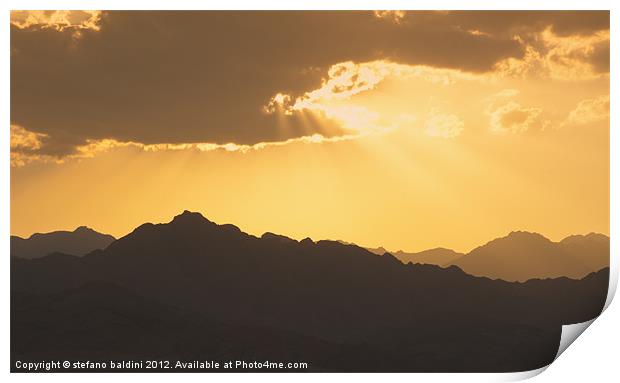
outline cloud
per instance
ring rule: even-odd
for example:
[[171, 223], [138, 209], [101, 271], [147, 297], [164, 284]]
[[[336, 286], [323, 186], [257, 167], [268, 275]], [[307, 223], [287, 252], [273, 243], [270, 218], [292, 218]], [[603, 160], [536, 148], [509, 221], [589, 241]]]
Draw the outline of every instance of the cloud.
[[31, 132], [20, 126], [16, 125], [10, 125], [10, 148], [13, 150], [17, 150], [28, 151], [37, 150], [41, 148], [43, 144], [43, 140], [48, 136], [40, 133]]
[[405, 65], [383, 60], [378, 60], [364, 63], [345, 62], [332, 65], [328, 71], [328, 77], [323, 79], [320, 87], [306, 92], [293, 101], [292, 96], [280, 93], [275, 94], [265, 108], [270, 113], [280, 110], [289, 115], [295, 111], [310, 111], [319, 112], [339, 123], [342, 127], [353, 132], [368, 131], [386, 131], [394, 128], [399, 124], [393, 121], [388, 124], [379, 124], [380, 117], [377, 113], [357, 105], [338, 103], [340, 101], [348, 101], [360, 93], [371, 91], [388, 78], [403, 80], [415, 78], [431, 83], [446, 86], [464, 80], [481, 80], [481, 76], [467, 73], [452, 69], [442, 69], [419, 65]]
[[10, 147], [11, 151], [10, 158], [11, 166], [22, 166], [26, 164], [39, 159], [39, 155], [37, 153], [44, 144], [47, 135], [29, 131], [22, 127], [17, 125], [10, 125]]
[[149, 144], [194, 142], [233, 143], [243, 145], [281, 141], [316, 133], [328, 137], [351, 134], [321, 113], [293, 111], [283, 116], [278, 113], [265, 113], [265, 108], [277, 93], [289, 95], [294, 100], [311, 90], [320, 88], [323, 80], [331, 77], [330, 68], [337, 63], [362, 63], [389, 58], [395, 62], [447, 67], [479, 72], [489, 70], [498, 59], [522, 53], [518, 43], [511, 40], [472, 35], [441, 24], [441, 14], [425, 13], [404, 17], [401, 23], [386, 22], [371, 12], [136, 12], [102, 12], [97, 29], [82, 29], [80, 39], [76, 42], [69, 28], [39, 28], [11, 25], [11, 122], [50, 136], [49, 154], [68, 155], [89, 139], [111, 139]]
[[506, 76], [512, 76], [527, 77], [531, 76], [546, 77], [563, 80], [580, 80], [608, 75], [609, 69], [609, 31], [600, 31], [588, 36], [560, 36], [553, 33], [550, 27], [538, 34], [524, 38], [518, 37], [525, 47], [525, 55], [521, 58], [508, 58], [497, 63], [496, 70]]
[[15, 10], [11, 12], [10, 20], [12, 25], [20, 29], [33, 28], [51, 28], [60, 31], [69, 28], [78, 29], [89, 29], [97, 31], [100, 29], [99, 23], [101, 16], [101, 11], [61, 10], [54, 11], [42, 10]]
[[[314, 104], [334, 100], [347, 100], [360, 93], [375, 89], [384, 79], [391, 76], [399, 79], [420, 78], [432, 83], [447, 85], [452, 84], [459, 80], [470, 79], [476, 77], [457, 70], [436, 68], [423, 65], [406, 65], [386, 60], [376, 60], [368, 62], [358, 63], [350, 61], [334, 64], [327, 71], [327, 78], [322, 79], [320, 87], [306, 92], [295, 100], [295, 104], [290, 104], [292, 109], [300, 110], [306, 108], [311, 109]], [[284, 97], [277, 95], [273, 97]]]
[[464, 124], [463, 120], [453, 114], [441, 114], [436, 110], [432, 110], [430, 117], [426, 120], [425, 129], [425, 133], [430, 136], [445, 138], [454, 138], [461, 134], [463, 130]]
[[498, 107], [489, 113], [490, 117], [490, 123], [491, 131], [495, 133], [519, 133], [527, 131], [532, 127], [540, 124], [539, 117], [542, 111], [542, 109], [534, 107], [523, 107], [518, 103], [514, 101], [511, 101]]
[[609, 11], [443, 11], [442, 14], [448, 23], [459, 26], [462, 30], [477, 30], [484, 33], [497, 36], [532, 35], [549, 28], [553, 33], [559, 36], [586, 36], [604, 30], [609, 30]]
[[[102, 153], [123, 148], [130, 148], [148, 152], [191, 150], [202, 152], [221, 150], [229, 152], [246, 153], [250, 151], [298, 143], [318, 143], [348, 141], [374, 134], [383, 133], [405, 126], [409, 126], [416, 120], [415, 116], [405, 113], [397, 114], [389, 118], [381, 118], [380, 114], [365, 107], [348, 102], [358, 94], [372, 90], [382, 82], [391, 77], [398, 80], [415, 78], [444, 87], [463, 81], [482, 81], [483, 77], [450, 69], [441, 69], [424, 66], [409, 66], [381, 60], [358, 64], [351, 62], [338, 63], [329, 68], [328, 77], [322, 80], [321, 86], [294, 99], [290, 95], [277, 92], [262, 109], [262, 114], [277, 115], [279, 119], [296, 113], [304, 116], [319, 115], [334, 122], [347, 133], [333, 136], [312, 132], [302, 136], [278, 141], [265, 141], [251, 144], [202, 142], [148, 143], [136, 141], [105, 138], [101, 139], [87, 139], [68, 148], [67, 152], [59, 151], [56, 143], [48, 135], [30, 132], [22, 128], [23, 136], [37, 138], [36, 152], [20, 153], [19, 160], [13, 161], [13, 166], [21, 166], [32, 162], [63, 163], [67, 160], [91, 158]], [[428, 122], [428, 134], [435, 137], [453, 138], [460, 134], [463, 124], [459, 118], [450, 114], [443, 115], [436, 113]]]
[[489, 117], [490, 129], [493, 133], [499, 134], [514, 133], [522, 133], [534, 128], [544, 129], [549, 126], [550, 122], [541, 118], [542, 109], [537, 107], [525, 107], [510, 98], [517, 95], [518, 91], [511, 89], [506, 89], [488, 98], [488, 105], [486, 109], [486, 113]]
[[122, 148], [130, 148], [145, 152], [169, 152], [185, 150], [190, 150], [201, 152], [222, 151], [239, 153], [243, 154], [252, 151], [298, 143], [305, 144], [318, 144], [322, 143], [347, 141], [363, 137], [369, 133], [350, 134], [334, 137], [326, 137], [316, 134], [274, 142], [263, 142], [250, 145], [241, 145], [233, 143], [219, 144], [209, 143], [147, 144], [129, 141], [123, 142], [112, 139], [88, 140], [85, 144], [77, 146], [71, 154], [60, 156], [41, 154], [35, 150], [11, 149], [11, 167], [20, 167], [32, 163], [52, 163], [61, 164], [69, 160], [77, 160], [93, 158], [97, 155]]
[[298, 98], [294, 106], [295, 109], [307, 108], [319, 101], [327, 101], [337, 99], [348, 99], [352, 96], [365, 91], [371, 90], [387, 76], [395, 73], [398, 66], [384, 61], [378, 61], [360, 64], [349, 61], [332, 65], [327, 72], [328, 77], [322, 80], [321, 88], [306, 92], [303, 96]]
[[576, 108], [569, 113], [566, 119], [562, 124], [563, 126], [568, 125], [583, 125], [604, 120], [609, 118], [610, 108], [610, 99], [609, 95], [602, 95], [593, 99], [582, 100], [577, 104]]
[[[47, 137], [39, 155], [58, 157], [77, 155], [79, 148], [91, 142], [106, 140], [154, 145], [200, 144], [252, 146], [261, 143], [280, 142], [318, 135], [327, 139], [353, 136], [378, 125], [374, 112], [353, 107], [345, 108], [326, 104], [372, 90], [387, 76], [407, 76], [414, 71], [441, 81], [452, 81], [455, 74], [492, 73], [502, 61], [524, 59], [529, 42], [514, 35], [534, 36], [549, 28], [558, 36], [587, 36], [609, 29], [608, 12], [583, 13], [581, 17], [567, 16], [561, 12], [358, 12], [294, 12], [120, 11], [86, 12], [71, 11], [33, 12], [12, 13], [11, 34], [11, 123]], [[605, 69], [604, 49], [596, 49], [587, 57], [599, 71]]]
[[379, 11], [374, 11], [374, 15], [379, 18], [384, 19], [390, 20], [396, 23], [400, 23], [406, 15], [406, 12], [401, 10], [377, 10]]

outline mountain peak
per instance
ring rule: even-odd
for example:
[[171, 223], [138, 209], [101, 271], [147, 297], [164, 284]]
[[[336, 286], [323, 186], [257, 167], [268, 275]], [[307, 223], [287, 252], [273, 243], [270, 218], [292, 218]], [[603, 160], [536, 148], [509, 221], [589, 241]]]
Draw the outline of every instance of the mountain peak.
[[57, 231], [46, 233], [35, 233], [26, 239], [11, 236], [10, 252], [12, 256], [29, 259], [42, 257], [55, 252], [77, 256], [82, 256], [99, 249], [104, 249], [116, 239], [113, 236], [100, 233], [86, 226], [80, 226], [72, 231]]
[[276, 234], [269, 232], [265, 232], [261, 237], [261, 239], [269, 240], [281, 243], [298, 243], [295, 240], [285, 236]]
[[181, 214], [175, 216], [171, 222], [172, 223], [181, 223], [185, 222], [188, 223], [197, 222], [195, 223], [202, 222], [211, 222], [200, 213], [198, 212], [192, 212], [188, 210], [184, 210]]
[[520, 253], [526, 251], [531, 252], [532, 248], [538, 248], [551, 246], [553, 243], [549, 239], [538, 233], [525, 231], [511, 231], [507, 236], [494, 239], [485, 244], [474, 249], [466, 255], [469, 255], [480, 252], [489, 252], [494, 253], [498, 252], [503, 253], [507, 251]]
[[498, 238], [488, 243], [492, 243], [505, 242], [507, 241], [512, 242], [522, 243], [539, 244], [544, 244], [551, 243], [551, 240], [541, 234], [535, 232], [523, 231], [512, 231], [504, 237]]
[[510, 238], [536, 238], [540, 239], [541, 238], [545, 239], [547, 238], [540, 234], [535, 232], [531, 232], [527, 231], [518, 230], [516, 231], [512, 231], [505, 237]]
[[311, 238], [307, 237], [303, 239], [299, 242], [303, 245], [307, 245], [306, 246], [310, 245], [314, 245], [315, 244], [313, 240]]
[[591, 233], [584, 235], [579, 234], [573, 235], [571, 235], [561, 240], [560, 243], [570, 243], [581, 242], [585, 240], [594, 241], [600, 241], [609, 242], [609, 237], [603, 234], [591, 232]]
[[72, 232], [76, 233], [80, 233], [93, 232], [94, 230], [86, 226], [79, 226]]

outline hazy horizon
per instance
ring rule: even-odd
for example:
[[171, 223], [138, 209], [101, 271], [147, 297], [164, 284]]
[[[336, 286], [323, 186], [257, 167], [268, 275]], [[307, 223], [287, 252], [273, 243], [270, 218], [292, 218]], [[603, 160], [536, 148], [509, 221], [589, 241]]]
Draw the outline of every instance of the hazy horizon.
[[[321, 240], [342, 241], [348, 243], [352, 243], [365, 248], [377, 248], [381, 247], [393, 252], [402, 251], [408, 253], [412, 253], [439, 248], [444, 248], [456, 251], [456, 252], [465, 254], [478, 247], [486, 243], [495, 239], [505, 237], [514, 232], [526, 232], [539, 234], [553, 242], [559, 242], [566, 238], [579, 235], [584, 236], [591, 234], [601, 234], [609, 237], [609, 233], [594, 232], [594, 231], [579, 233], [573, 233], [557, 238], [553, 238], [543, 233], [530, 230], [520, 229], [511, 230], [492, 238], [489, 238], [474, 246], [468, 249], [456, 249], [441, 245], [417, 249], [402, 249], [388, 248], [382, 245], [373, 246], [362, 243], [348, 241], [344, 238], [314, 238], [307, 236], [294, 237], [280, 232], [275, 232], [271, 230], [266, 230], [254, 233], [248, 231], [232, 222], [221, 222], [213, 221], [208, 215], [201, 212], [197, 212], [209, 220], [219, 225], [230, 224], [238, 226], [241, 231], [260, 238], [264, 233], [272, 233], [285, 236], [295, 240], [300, 241], [306, 238], [310, 238], [315, 241]], [[26, 239], [35, 234], [46, 234], [59, 231], [72, 232], [76, 230], [80, 227], [85, 227], [101, 234], [106, 234], [111, 235], [116, 239], [124, 237], [133, 232], [136, 228], [145, 223], [162, 224], [169, 223], [174, 217], [183, 213], [183, 210], [167, 219], [160, 221], [146, 221], [139, 224], [127, 232], [120, 235], [116, 235], [103, 229], [103, 231], [87, 224], [69, 228], [54, 229], [47, 231], [36, 231], [24, 236], [12, 233], [11, 236], [15, 236]]]

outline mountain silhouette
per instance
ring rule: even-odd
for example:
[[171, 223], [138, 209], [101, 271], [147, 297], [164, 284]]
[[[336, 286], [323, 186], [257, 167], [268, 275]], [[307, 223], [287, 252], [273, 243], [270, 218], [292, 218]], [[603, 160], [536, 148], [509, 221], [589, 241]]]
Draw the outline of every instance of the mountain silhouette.
[[577, 280], [562, 278], [513, 283], [468, 275], [456, 266], [442, 268], [434, 265], [404, 264], [389, 253], [379, 256], [363, 248], [334, 241], [295, 240], [268, 232], [259, 238], [245, 233], [233, 225], [217, 225], [199, 214], [185, 211], [166, 224], [144, 224], [104, 248], [79, 257], [55, 253], [38, 259], [11, 258], [11, 358], [24, 360], [40, 358], [95, 360], [123, 359], [265, 359], [308, 362], [312, 371], [521, 371], [542, 367], [552, 361], [558, 349], [562, 325], [592, 319], [602, 311], [607, 291], [609, 272], [608, 267]]
[[591, 233], [586, 235], [573, 235], [566, 238], [559, 242], [559, 245], [572, 257], [587, 265], [592, 270], [598, 270], [604, 267], [608, 267], [610, 260], [610, 238], [604, 235], [595, 233]]
[[460, 257], [464, 255], [453, 250], [439, 247], [414, 253], [408, 253], [403, 251], [399, 251], [392, 253], [393, 255], [404, 263], [413, 262], [411, 263], [438, 265], [440, 266], [452, 262]]
[[[382, 255], [386, 253], [393, 253], [383, 247], [379, 246], [381, 247], [375, 248], [369, 248], [367, 247], [366, 249], [374, 254], [378, 255]], [[338, 241], [344, 244], [354, 244], [352, 243], [342, 241]]]
[[475, 249], [466, 255], [452, 250], [439, 247], [414, 253], [405, 252], [401, 250], [393, 252], [382, 247], [366, 249], [379, 256], [389, 252], [404, 263], [425, 264], [438, 265], [443, 267], [455, 265], [472, 275], [512, 281], [524, 281], [537, 278], [555, 278], [564, 276], [572, 278], [581, 278], [590, 273], [609, 266], [610, 248], [609, 237], [602, 234], [592, 233], [585, 235], [572, 235], [557, 243], [549, 240], [537, 233], [519, 232], [512, 232], [507, 237], [499, 238]]
[[103, 249], [115, 240], [113, 236], [99, 233], [85, 226], [81, 226], [72, 231], [56, 231], [48, 233], [36, 233], [32, 235], [27, 239], [16, 236], [11, 236], [10, 241], [10, 250], [11, 256], [30, 259], [42, 257], [55, 252], [59, 252], [74, 255], [81, 256], [98, 249]]
[[535, 278], [549, 278], [566, 277], [578, 279], [609, 265], [609, 238], [600, 234], [578, 235], [569, 237], [560, 242], [553, 242], [539, 234], [522, 231], [515, 231], [504, 237], [493, 240], [482, 246], [478, 247], [467, 254], [445, 265], [456, 265], [467, 273], [477, 276], [483, 276], [511, 281], [524, 281]]

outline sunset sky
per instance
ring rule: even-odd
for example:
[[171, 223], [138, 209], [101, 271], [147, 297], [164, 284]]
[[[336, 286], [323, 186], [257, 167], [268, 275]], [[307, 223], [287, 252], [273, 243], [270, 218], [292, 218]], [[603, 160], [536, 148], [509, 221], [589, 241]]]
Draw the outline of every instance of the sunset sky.
[[536, 231], [556, 241], [570, 234], [609, 233], [609, 12], [186, 12], [14, 11], [11, 15], [11, 234], [23, 236], [85, 225], [118, 238], [144, 222], [166, 222], [184, 210], [198, 211], [216, 223], [232, 223], [255, 236], [270, 231], [296, 238], [339, 239], [367, 246], [416, 251], [439, 246], [465, 251], [514, 230]]

